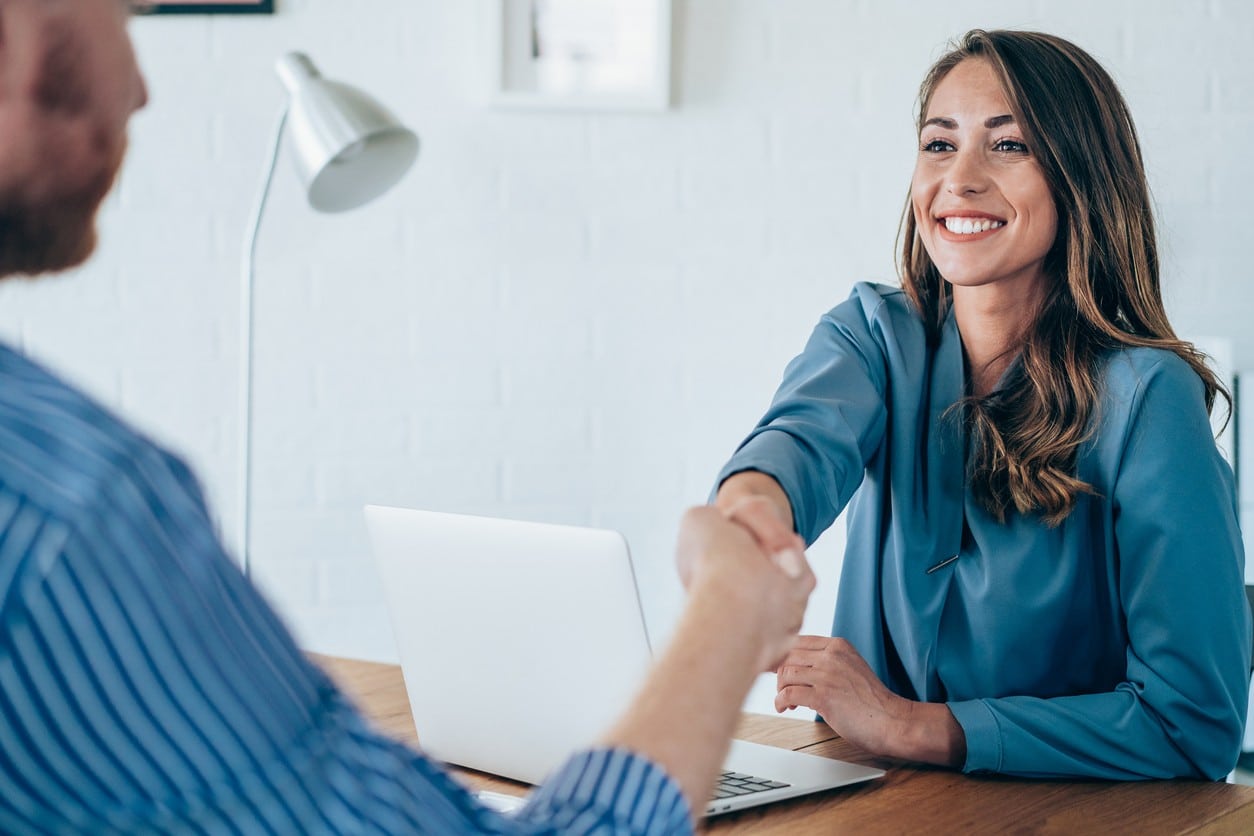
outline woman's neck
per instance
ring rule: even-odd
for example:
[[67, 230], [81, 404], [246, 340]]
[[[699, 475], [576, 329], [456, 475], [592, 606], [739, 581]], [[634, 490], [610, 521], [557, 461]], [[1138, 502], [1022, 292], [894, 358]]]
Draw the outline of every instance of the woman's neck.
[[1038, 307], [1038, 284], [1026, 288], [1020, 284], [1014, 287], [991, 285], [976, 287], [952, 286], [953, 308], [969, 369], [971, 394], [980, 398], [992, 391], [1019, 351], [1023, 336], [1033, 320]]

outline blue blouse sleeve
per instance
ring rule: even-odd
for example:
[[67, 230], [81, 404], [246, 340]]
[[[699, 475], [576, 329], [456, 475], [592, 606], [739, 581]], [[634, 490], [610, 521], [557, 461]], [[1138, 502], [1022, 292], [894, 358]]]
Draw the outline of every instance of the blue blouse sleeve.
[[1046, 699], [1015, 697], [949, 703], [967, 738], [966, 771], [991, 771], [1024, 776], [1083, 775], [1115, 779], [1187, 777], [1222, 779], [1231, 769], [1239, 752], [1247, 705], [1251, 656], [1250, 616], [1243, 590], [1243, 548], [1237, 521], [1231, 470], [1218, 454], [1202, 402], [1200, 378], [1181, 360], [1171, 355], [1144, 373], [1133, 399], [1112, 497], [1119, 594], [1127, 629], [1126, 679], [1109, 692]]
[[739, 471], [755, 470], [771, 476], [782, 486], [792, 505], [795, 529], [811, 544], [833, 523], [862, 481], [866, 463], [883, 438], [887, 416], [884, 394], [888, 376], [878, 315], [885, 303], [873, 285], [859, 284], [852, 298], [822, 317], [801, 354], [789, 364], [769, 409], [719, 474], [716, 486]]

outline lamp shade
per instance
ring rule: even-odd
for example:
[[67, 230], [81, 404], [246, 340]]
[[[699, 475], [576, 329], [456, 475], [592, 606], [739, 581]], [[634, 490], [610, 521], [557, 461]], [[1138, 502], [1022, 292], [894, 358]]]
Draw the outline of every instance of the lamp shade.
[[278, 59], [276, 70], [290, 94], [286, 140], [312, 208], [324, 212], [340, 212], [358, 207], [381, 195], [398, 182], [417, 157], [419, 138], [371, 96], [349, 85], [324, 79], [309, 58], [302, 53], [292, 52]]

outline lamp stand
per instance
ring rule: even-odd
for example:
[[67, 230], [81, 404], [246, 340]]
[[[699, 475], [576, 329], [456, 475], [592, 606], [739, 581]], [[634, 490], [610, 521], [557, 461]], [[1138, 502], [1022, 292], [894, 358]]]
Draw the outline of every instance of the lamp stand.
[[241, 340], [240, 345], [240, 447], [238, 505], [238, 524], [236, 556], [245, 577], [251, 576], [251, 522], [253, 394], [254, 276], [258, 234], [268, 199], [281, 146], [289, 108], [285, 104], [276, 119], [262, 183], [253, 208], [242, 252], [240, 299]]

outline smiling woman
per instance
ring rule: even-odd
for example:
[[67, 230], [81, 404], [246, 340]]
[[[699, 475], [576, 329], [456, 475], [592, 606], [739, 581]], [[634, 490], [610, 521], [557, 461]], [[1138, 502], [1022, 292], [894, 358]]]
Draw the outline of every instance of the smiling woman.
[[[936, 87], [927, 106], [927, 114], [920, 131], [920, 151], [911, 190], [913, 218], [928, 253], [954, 293], [993, 303], [998, 297], [1014, 301], [1012, 307], [1023, 315], [1022, 327], [1043, 298], [1046, 287], [1044, 262], [1057, 237], [1058, 220], [1051, 189], [1027, 144], [994, 68], [986, 59], [960, 62]], [[968, 338], [964, 344], [973, 368], [973, 390], [977, 395], [989, 392], [1012, 357], [1001, 345]]]
[[[1174, 335], [1162, 304], [1153, 216], [1136, 131], [1122, 96], [1105, 70], [1083, 51], [1061, 39], [1021, 32], [1013, 40], [972, 32], [961, 49], [940, 60], [925, 81], [920, 94], [920, 152], [913, 182], [902, 256], [903, 286], [929, 322], [938, 327], [952, 305], [972, 378], [966, 404], [971, 426], [970, 482], [978, 500], [999, 519], [1012, 507], [1022, 513], [1039, 511], [1050, 525], [1062, 521], [1088, 486], [1074, 476], [1076, 452], [1088, 434], [1091, 413], [1100, 396], [1099, 367], [1106, 352], [1116, 346], [1158, 347], [1178, 354], [1203, 380], [1207, 412], [1218, 394], [1231, 401], [1197, 350]], [[1007, 225], [979, 247], [959, 246], [987, 236], [961, 237], [950, 232], [944, 218], [992, 208]], [[968, 110], [965, 133], [953, 117]], [[1013, 377], [996, 386], [1008, 370]]]
[[805, 637], [779, 670], [777, 708], [803, 705], [817, 710], [841, 735], [877, 753], [982, 771], [1031, 776], [1220, 778], [1230, 772], [1239, 752], [1249, 684], [1250, 630], [1232, 472], [1218, 452], [1207, 416], [1222, 388], [1198, 351], [1176, 337], [1163, 311], [1152, 213], [1139, 144], [1126, 104], [1107, 72], [1074, 43], [1040, 33], [974, 30], [933, 66], [919, 91], [918, 155], [903, 224], [900, 289], [860, 283], [849, 301], [824, 315], [802, 354], [790, 364], [770, 409], [718, 476], [717, 505], [730, 509], [747, 495], [765, 496], [812, 543], [848, 504], [848, 535], [832, 637]]
[[911, 190], [913, 214], [928, 252], [953, 288], [990, 288], [985, 293], [1011, 293], [1038, 300], [1044, 288], [1044, 260], [1056, 239], [1057, 217], [1050, 188], [1027, 145], [992, 66], [982, 59], [960, 63], [937, 87], [927, 108], [929, 115], [921, 129], [919, 155]]

